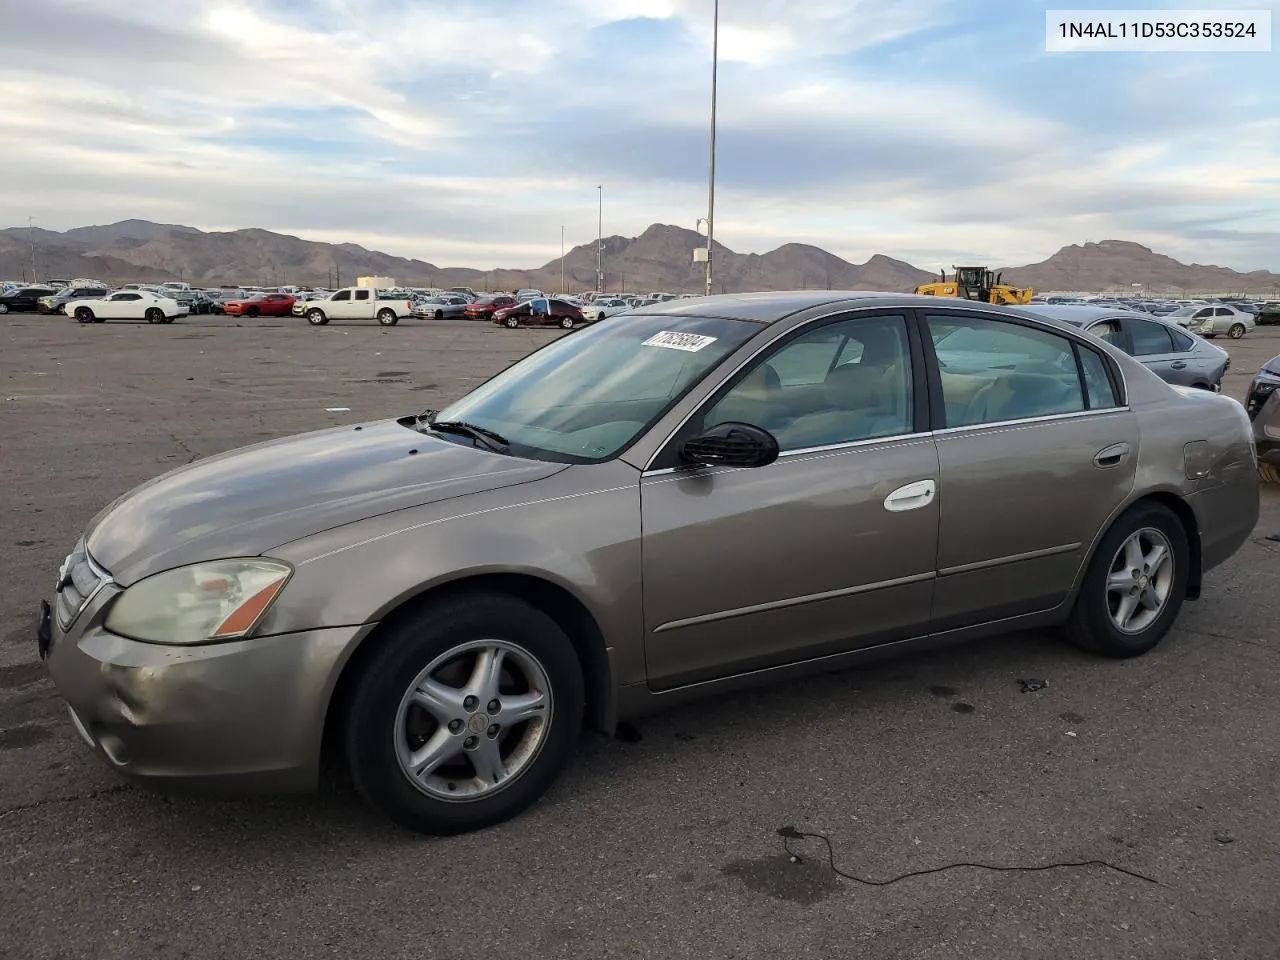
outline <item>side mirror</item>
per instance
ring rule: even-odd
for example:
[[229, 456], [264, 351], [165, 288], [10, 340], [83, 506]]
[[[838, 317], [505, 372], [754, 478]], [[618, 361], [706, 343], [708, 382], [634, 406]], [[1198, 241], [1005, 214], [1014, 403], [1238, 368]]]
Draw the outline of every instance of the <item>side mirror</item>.
[[719, 424], [686, 441], [681, 448], [681, 457], [688, 462], [703, 465], [739, 467], [761, 467], [772, 463], [779, 457], [779, 446], [775, 437], [764, 429], [747, 423], [731, 421]]

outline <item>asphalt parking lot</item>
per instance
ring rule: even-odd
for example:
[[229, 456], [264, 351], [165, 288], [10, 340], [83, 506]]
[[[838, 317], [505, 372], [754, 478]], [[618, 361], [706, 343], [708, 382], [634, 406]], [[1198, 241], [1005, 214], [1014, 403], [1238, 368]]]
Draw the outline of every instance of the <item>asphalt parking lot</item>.
[[[1274, 958], [1280, 934], [1280, 591], [1279, 492], [1268, 490], [1255, 538], [1206, 580], [1203, 599], [1187, 607], [1172, 635], [1152, 654], [1127, 663], [1096, 660], [1039, 633], [1002, 638], [676, 710], [645, 721], [628, 741], [584, 736], [581, 758], [552, 794], [522, 818], [481, 834], [437, 841], [407, 834], [366, 812], [339, 777], [314, 797], [230, 800], [161, 795], [122, 783], [82, 747], [34, 651], [34, 613], [64, 556], [90, 517], [121, 492], [175, 465], [264, 438], [438, 407], [560, 331], [514, 330], [460, 321], [308, 326], [300, 320], [185, 319], [166, 327], [124, 323], [82, 326], [63, 318], [7, 316], [0, 325], [0, 936], [0, 958], [110, 958], [652, 958]], [[876, 880], [968, 860], [1015, 867], [1103, 859], [1156, 883], [1093, 865], [1017, 873], [956, 869], [873, 888], [835, 877], [819, 842], [798, 842], [793, 863], [775, 830], [788, 824], [829, 835], [841, 870]], [[1238, 398], [1260, 363], [1280, 352], [1280, 328], [1260, 328], [1240, 342], [1217, 340], [1234, 354], [1226, 391]], [[1047, 687], [1023, 693], [1019, 679], [1047, 679]]]

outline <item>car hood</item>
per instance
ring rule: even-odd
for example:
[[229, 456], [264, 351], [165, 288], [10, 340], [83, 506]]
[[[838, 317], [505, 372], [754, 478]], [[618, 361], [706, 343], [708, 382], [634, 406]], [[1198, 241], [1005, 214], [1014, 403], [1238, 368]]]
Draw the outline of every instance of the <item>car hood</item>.
[[88, 552], [123, 585], [174, 566], [216, 558], [258, 555], [278, 545], [368, 517], [451, 498], [544, 478], [566, 469], [566, 464], [533, 461], [489, 452], [415, 431], [411, 418], [328, 429], [235, 449], [179, 468], [128, 492], [98, 514], [87, 531]]

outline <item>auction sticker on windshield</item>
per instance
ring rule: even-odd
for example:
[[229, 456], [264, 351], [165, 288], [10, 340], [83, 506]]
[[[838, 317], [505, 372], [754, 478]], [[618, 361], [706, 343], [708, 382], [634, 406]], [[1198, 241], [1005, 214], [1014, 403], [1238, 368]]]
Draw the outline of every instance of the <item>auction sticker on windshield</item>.
[[652, 336], [640, 345], [655, 346], [691, 352], [696, 352], [715, 342], [717, 337], [669, 331], [662, 331]]

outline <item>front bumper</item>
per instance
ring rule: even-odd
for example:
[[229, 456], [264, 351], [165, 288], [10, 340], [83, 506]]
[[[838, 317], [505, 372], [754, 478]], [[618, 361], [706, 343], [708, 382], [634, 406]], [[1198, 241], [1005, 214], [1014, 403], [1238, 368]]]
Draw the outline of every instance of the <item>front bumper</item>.
[[188, 787], [215, 793], [275, 792], [311, 789], [317, 781], [325, 716], [341, 666], [370, 626], [333, 628], [201, 646], [169, 646], [139, 642], [113, 634], [102, 625], [106, 610], [120, 589], [112, 584], [98, 594], [65, 632], [57, 615], [46, 621], [47, 668], [69, 707], [76, 730], [101, 758], [120, 773], [161, 786]]

